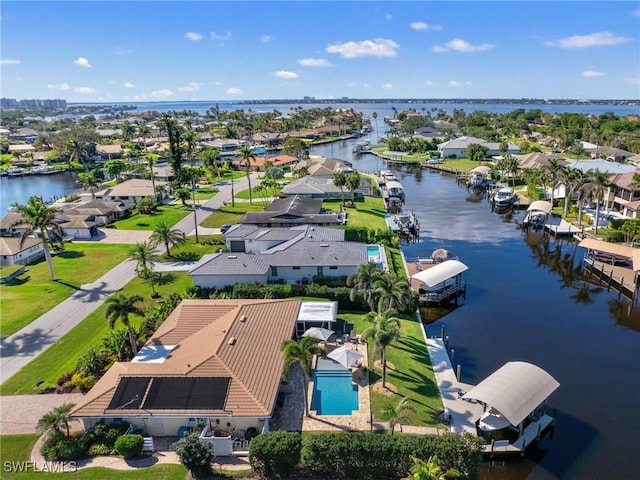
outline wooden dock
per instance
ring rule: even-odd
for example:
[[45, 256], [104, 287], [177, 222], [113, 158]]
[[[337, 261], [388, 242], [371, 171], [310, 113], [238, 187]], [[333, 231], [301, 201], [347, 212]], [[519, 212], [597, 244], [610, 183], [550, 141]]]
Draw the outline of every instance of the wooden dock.
[[583, 263], [585, 272], [592, 277], [599, 283], [604, 286], [609, 290], [612, 288], [618, 291], [620, 294], [635, 303], [637, 296], [638, 288], [636, 272], [630, 267], [619, 266], [601, 262], [585, 256]]
[[562, 219], [559, 223], [545, 223], [544, 227], [545, 231], [546, 231], [555, 237], [561, 237], [570, 236], [572, 237], [582, 231], [582, 229]]

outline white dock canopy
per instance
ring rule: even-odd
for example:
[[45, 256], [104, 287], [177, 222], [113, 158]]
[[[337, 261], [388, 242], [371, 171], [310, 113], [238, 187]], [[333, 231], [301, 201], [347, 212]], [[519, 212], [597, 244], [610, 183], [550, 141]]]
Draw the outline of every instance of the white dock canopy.
[[591, 250], [595, 250], [623, 257], [627, 257], [633, 261], [633, 270], [636, 271], [640, 270], [640, 249], [618, 244], [616, 244], [587, 237], [587, 238], [582, 239], [578, 246]]
[[487, 175], [491, 170], [491, 168], [487, 166], [479, 166], [470, 170], [470, 173], [477, 173], [483, 175]]
[[531, 212], [532, 211], [540, 211], [547, 214], [551, 212], [553, 208], [552, 204], [547, 201], [539, 200], [531, 203], [529, 207], [528, 206], [527, 211]]
[[517, 426], [532, 412], [548, 398], [552, 392], [558, 388], [559, 384], [554, 378], [541, 368], [526, 362], [508, 362], [503, 366], [465, 394], [462, 398], [479, 400], [499, 411], [512, 425]]
[[433, 287], [468, 270], [468, 266], [457, 260], [448, 260], [413, 275], [411, 278], [418, 280], [425, 284], [428, 287]]

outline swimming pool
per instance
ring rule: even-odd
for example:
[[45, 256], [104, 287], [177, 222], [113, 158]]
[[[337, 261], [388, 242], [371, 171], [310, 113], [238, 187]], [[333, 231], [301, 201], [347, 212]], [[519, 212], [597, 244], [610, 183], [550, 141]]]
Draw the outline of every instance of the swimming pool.
[[371, 262], [377, 263], [381, 261], [381, 256], [380, 247], [377, 245], [367, 245], [367, 250], [368, 260]]
[[359, 406], [358, 393], [358, 386], [352, 382], [352, 372], [333, 360], [324, 358], [319, 358], [313, 374], [314, 385], [311, 403], [311, 410], [315, 410], [318, 415], [351, 415], [354, 410], [358, 410]]

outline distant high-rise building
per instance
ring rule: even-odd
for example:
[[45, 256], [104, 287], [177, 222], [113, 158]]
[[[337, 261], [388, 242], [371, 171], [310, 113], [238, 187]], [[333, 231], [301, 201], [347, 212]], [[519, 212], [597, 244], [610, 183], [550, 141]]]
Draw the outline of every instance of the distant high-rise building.
[[19, 100], [8, 98], [0, 98], [0, 108], [66, 108], [67, 104], [66, 100], [62, 99], [27, 99]]

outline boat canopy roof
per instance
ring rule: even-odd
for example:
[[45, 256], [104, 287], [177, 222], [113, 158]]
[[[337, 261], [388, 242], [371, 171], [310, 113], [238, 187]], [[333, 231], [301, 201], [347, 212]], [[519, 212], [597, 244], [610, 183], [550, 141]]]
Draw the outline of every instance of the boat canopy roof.
[[517, 361], [507, 363], [465, 394], [462, 398], [479, 400], [499, 411], [512, 425], [517, 426], [558, 388], [559, 384], [551, 375], [541, 368], [529, 363]]
[[393, 188], [402, 190], [403, 188], [401, 183], [397, 181], [390, 181], [386, 183], [386, 185], [388, 189], [392, 189]]
[[448, 260], [422, 271], [421, 271], [416, 274], [412, 275], [412, 278], [417, 279], [429, 287], [432, 287], [460, 274], [469, 269], [466, 265], [457, 260]]
[[548, 214], [552, 211], [553, 207], [551, 203], [547, 201], [539, 200], [531, 203], [527, 210], [527, 211], [531, 212], [532, 211], [541, 211]]
[[469, 171], [471, 172], [469, 173], [478, 173], [484, 175], [488, 174], [491, 170], [491, 168], [487, 166], [478, 166]]
[[633, 263], [633, 270], [636, 271], [640, 270], [640, 249], [634, 248], [626, 246], [607, 242], [591, 238], [584, 238], [579, 244], [579, 246], [588, 249], [590, 249], [632, 259]]

